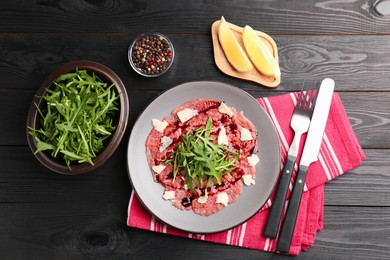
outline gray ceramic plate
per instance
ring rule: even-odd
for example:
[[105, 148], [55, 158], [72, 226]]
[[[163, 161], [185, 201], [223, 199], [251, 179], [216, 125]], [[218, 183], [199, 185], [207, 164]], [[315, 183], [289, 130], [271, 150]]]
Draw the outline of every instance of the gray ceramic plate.
[[[166, 91], [159, 96], [145, 109], [136, 122], [132, 130], [128, 146], [127, 161], [130, 180], [138, 197], [145, 207], [160, 220], [172, 226], [185, 231], [196, 233], [212, 233], [227, 230], [244, 222], [254, 215], [265, 203], [269, 197], [277, 181], [280, 169], [280, 149], [279, 140], [273, 123], [264, 110], [252, 96], [240, 89], [223, 83], [202, 81], [198, 82], [191, 82], [180, 85]], [[256, 166], [256, 185], [244, 186], [242, 193], [236, 202], [227, 206], [220, 211], [208, 217], [201, 216], [190, 211], [180, 210], [176, 208], [162, 198], [163, 192], [162, 185], [153, 181], [152, 176], [145, 154], [145, 142], [152, 127], [151, 119], [156, 118], [162, 120], [165, 116], [170, 115], [171, 111], [185, 102], [197, 98], [204, 98], [222, 100], [239, 111], [243, 111], [245, 116], [252, 121], [258, 131], [259, 155], [260, 161]]]

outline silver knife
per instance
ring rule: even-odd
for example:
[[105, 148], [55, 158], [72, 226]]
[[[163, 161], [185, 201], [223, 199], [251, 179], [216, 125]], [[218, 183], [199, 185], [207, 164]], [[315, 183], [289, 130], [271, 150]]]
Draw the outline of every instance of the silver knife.
[[310, 126], [300, 162], [298, 172], [288, 206], [281, 231], [279, 237], [276, 249], [277, 252], [288, 253], [290, 246], [294, 230], [300, 204], [301, 198], [305, 183], [306, 174], [310, 164], [318, 160], [318, 156], [320, 149], [327, 120], [332, 99], [335, 83], [332, 79], [327, 78], [322, 81], [316, 102], [316, 105], [314, 109]]

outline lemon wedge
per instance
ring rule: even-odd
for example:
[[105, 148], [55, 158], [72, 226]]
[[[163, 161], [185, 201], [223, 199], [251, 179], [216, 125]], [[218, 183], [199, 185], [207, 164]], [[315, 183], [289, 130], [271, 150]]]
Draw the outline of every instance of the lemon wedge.
[[250, 26], [246, 25], [243, 31], [242, 36], [245, 49], [252, 62], [258, 71], [267, 76], [278, 78], [281, 74], [278, 62], [276, 60], [270, 51], [265, 44], [259, 37], [257, 34]]
[[253, 69], [252, 63], [250, 61], [245, 52], [235, 37], [224, 17], [222, 15], [220, 22], [218, 32], [218, 37], [223, 50], [226, 57], [228, 61], [237, 71], [242, 72], [248, 72]]

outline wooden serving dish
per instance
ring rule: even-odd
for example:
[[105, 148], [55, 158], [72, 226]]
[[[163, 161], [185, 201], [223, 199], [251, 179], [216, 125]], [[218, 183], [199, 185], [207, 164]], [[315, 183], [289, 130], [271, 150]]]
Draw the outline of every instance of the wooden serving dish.
[[[222, 48], [219, 42], [218, 35], [218, 31], [220, 20], [213, 22], [211, 28], [211, 32], [214, 52], [214, 56], [215, 62], [218, 68], [224, 73], [230, 76], [250, 81], [255, 82], [269, 88], [275, 88], [280, 84], [281, 78], [280, 76], [276, 78], [266, 76], [261, 73], [254, 67], [251, 71], [247, 72], [240, 72], [234, 69], [230, 64], [226, 58]], [[254, 30], [265, 43], [277, 61], [279, 62], [277, 48], [276, 44], [272, 38], [268, 35], [262, 32]], [[242, 39], [243, 28], [230, 23], [228, 23], [230, 27], [242, 48], [245, 50]]]

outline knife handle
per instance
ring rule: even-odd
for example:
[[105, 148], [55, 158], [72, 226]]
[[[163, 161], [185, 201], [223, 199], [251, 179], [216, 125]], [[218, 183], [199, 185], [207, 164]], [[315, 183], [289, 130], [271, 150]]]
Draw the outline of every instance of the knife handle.
[[289, 186], [296, 159], [296, 156], [289, 155], [285, 163], [280, 179], [279, 183], [272, 205], [263, 234], [264, 237], [276, 238], [282, 214], [284, 207], [285, 201]]
[[296, 180], [293, 189], [292, 194], [288, 206], [281, 231], [279, 236], [278, 243], [276, 249], [277, 252], [285, 253], [289, 252], [291, 242], [294, 230], [300, 204], [303, 190], [304, 188], [307, 170], [309, 166], [300, 165]]

